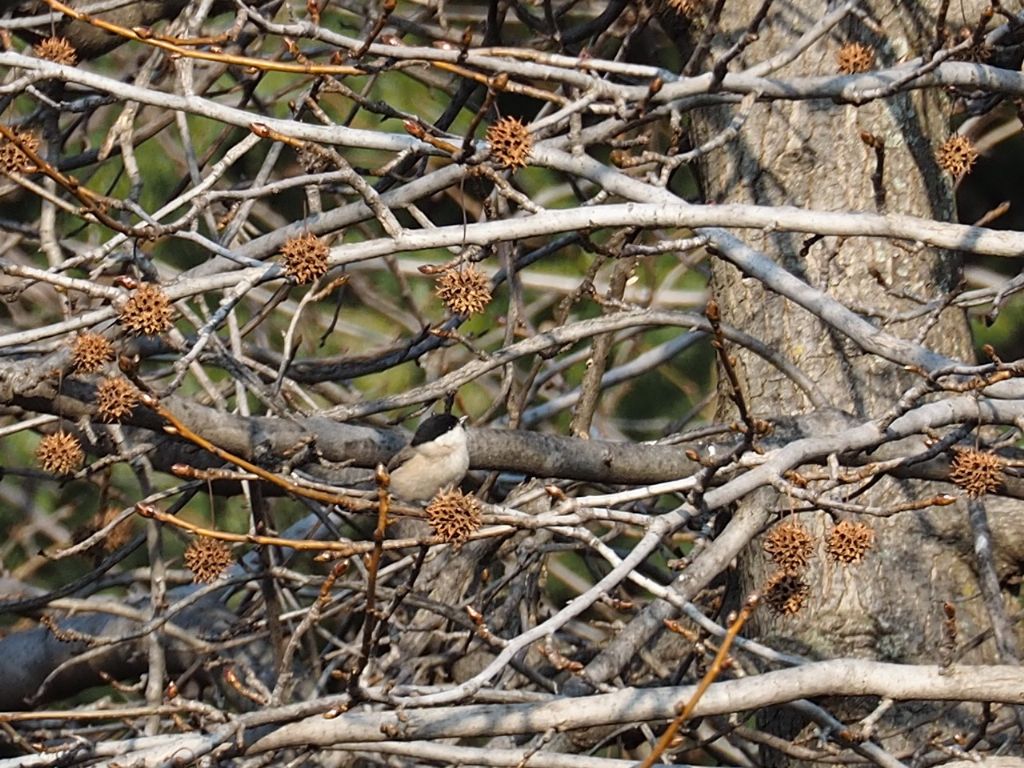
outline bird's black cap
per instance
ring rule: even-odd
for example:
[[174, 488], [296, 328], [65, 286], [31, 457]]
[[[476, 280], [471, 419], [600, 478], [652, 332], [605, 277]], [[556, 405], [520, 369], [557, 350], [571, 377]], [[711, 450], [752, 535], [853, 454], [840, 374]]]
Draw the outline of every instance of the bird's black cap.
[[460, 423], [458, 419], [450, 414], [437, 414], [429, 417], [421, 423], [415, 432], [412, 440], [410, 444], [414, 446], [422, 444], [433, 440], [453, 429]]

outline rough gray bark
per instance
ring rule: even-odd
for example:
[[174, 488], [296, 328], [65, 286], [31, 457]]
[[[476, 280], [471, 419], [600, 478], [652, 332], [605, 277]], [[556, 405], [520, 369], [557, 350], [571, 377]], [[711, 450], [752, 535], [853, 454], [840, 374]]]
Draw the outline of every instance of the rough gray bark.
[[[857, 106], [826, 101], [773, 102], [754, 107], [739, 141], [707, 157], [701, 168], [708, 201], [806, 206], [826, 210], [877, 210], [956, 220], [952, 182], [935, 164], [934, 149], [950, 134], [950, 99], [930, 89]], [[753, 635], [768, 644], [816, 658], [850, 656], [909, 662], [938, 661], [942, 643], [943, 602], [955, 604], [961, 637], [971, 637], [989, 626], [976, 577], [964, 503], [872, 521], [877, 543], [865, 562], [845, 568], [827, 559], [822, 541], [835, 521], [822, 511], [798, 515], [818, 544], [804, 580], [811, 588], [805, 606], [794, 616], [759, 610], [751, 625]], [[746, 238], [796, 275], [897, 335], [918, 340], [936, 351], [967, 360], [972, 356], [966, 319], [960, 310], [921, 311], [929, 301], [939, 308], [960, 279], [958, 255], [863, 238], [811, 238], [768, 232]], [[713, 284], [725, 321], [780, 349], [816, 381], [822, 393], [836, 406], [862, 417], [882, 417], [919, 378], [898, 366], [865, 353], [810, 314], [719, 260], [714, 262]], [[870, 24], [851, 17], [838, 32], [822, 39], [780, 73], [835, 74], [837, 49], [848, 40], [873, 45], [880, 63], [928, 54], [935, 35], [938, 2], [879, 2], [862, 4]], [[746, 402], [758, 418], [812, 408], [802, 391], [743, 350], [733, 350]], [[826, 7], [821, 1], [775, 2], [738, 64], [753, 64], [787, 48]], [[879, 483], [856, 501], [884, 507], [934, 495], [938, 489], [912, 481]], [[742, 37], [761, 2], [728, 2], [713, 57]], [[763, 536], [748, 547], [740, 567], [746, 592], [762, 589], [776, 567], [762, 550]], [[720, 134], [734, 114], [731, 108], [707, 109], [694, 116], [695, 145]], [[878, 200], [872, 178], [876, 170], [875, 153], [861, 138], [867, 132], [885, 144], [884, 201]], [[781, 515], [802, 504], [769, 491], [744, 502], [775, 508]], [[977, 21], [977, 10], [958, 3], [953, 28]], [[975, 663], [996, 658], [994, 645], [987, 641], [966, 657]], [[963, 727], [962, 714], [946, 720], [940, 727]], [[727, 415], [732, 403], [722, 396], [720, 414]], [[920, 710], [896, 715], [897, 719], [922, 716]]]

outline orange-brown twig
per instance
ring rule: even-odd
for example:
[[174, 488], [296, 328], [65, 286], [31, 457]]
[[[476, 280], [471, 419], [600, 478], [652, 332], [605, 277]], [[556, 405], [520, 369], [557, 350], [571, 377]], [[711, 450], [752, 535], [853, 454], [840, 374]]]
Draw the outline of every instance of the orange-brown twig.
[[661, 756], [672, 742], [681, 726], [690, 718], [700, 699], [724, 668], [732, 643], [758, 603], [759, 597], [752, 595], [729, 626], [712, 664], [679, 714], [666, 729], [649, 755], [644, 759], [639, 768], [650, 768]]
[[147, 237], [151, 230], [149, 224], [137, 229], [126, 226], [109, 216], [104, 210], [112, 204], [110, 200], [99, 195], [86, 187], [81, 186], [78, 180], [72, 176], [65, 175], [49, 163], [7, 126], [0, 123], [0, 134], [9, 142], [15, 145], [36, 167], [37, 172], [44, 174], [77, 198], [84, 208], [84, 212], [92, 215], [96, 220], [117, 232], [136, 237]]
[[306, 146], [307, 142], [296, 138], [290, 137], [277, 131], [262, 123], [256, 122], [252, 122], [249, 127], [252, 133], [261, 138], [267, 138], [279, 142], [287, 144], [297, 150]]
[[415, 138], [425, 142], [447, 154], [454, 156], [458, 154], [460, 150], [454, 145], [441, 139], [432, 136], [421, 126], [416, 122], [412, 120], [405, 120], [403, 124], [406, 132]]
[[[506, 80], [502, 85], [502, 90], [511, 93], [519, 94], [540, 100], [551, 102], [563, 106], [568, 103], [568, 99], [556, 93], [511, 81]], [[450, 72], [464, 78], [473, 80], [482, 85], [492, 86], [492, 77], [452, 63], [430, 59], [432, 60], [427, 60], [430, 65], [442, 70]]]
[[323, 609], [331, 599], [330, 594], [337, 579], [347, 571], [349, 566], [349, 559], [343, 559], [335, 564], [321, 586], [318, 598], [318, 603], [319, 609]]
[[360, 653], [355, 666], [349, 676], [349, 694], [357, 698], [359, 681], [372, 649], [374, 632], [377, 622], [378, 614], [375, 607], [377, 577], [383, 551], [391, 499], [389, 491], [390, 477], [384, 465], [378, 465], [374, 476], [378, 487], [378, 517], [373, 536], [373, 548], [367, 566], [367, 587], [362, 630], [363, 638]]
[[[370, 541], [353, 542], [349, 541], [321, 541], [286, 538], [252, 534], [238, 534], [207, 528], [194, 524], [162, 511], [150, 504], [138, 503], [134, 507], [138, 515], [172, 525], [191, 534], [234, 543], [249, 543], [264, 546], [272, 546], [285, 547], [300, 551], [332, 552], [342, 557], [366, 554], [373, 551], [376, 542]], [[382, 544], [382, 549], [395, 549], [414, 546], [425, 543], [432, 544], [444, 543], [439, 537], [431, 537], [427, 542], [417, 539], [390, 540]]]
[[224, 680], [236, 690], [240, 694], [246, 698], [261, 706], [266, 706], [268, 702], [263, 694], [249, 686], [245, 685], [238, 676], [233, 667], [228, 667], [224, 668], [223, 676]]
[[208, 51], [193, 50], [176, 42], [170, 42], [166, 38], [154, 35], [144, 28], [132, 29], [101, 19], [96, 18], [70, 7], [56, 0], [44, 0], [52, 9], [75, 19], [124, 38], [156, 47], [184, 57], [217, 62], [260, 70], [313, 75], [359, 75], [368, 74], [364, 69], [345, 65], [277, 62], [251, 57]]
[[228, 468], [213, 468], [203, 469], [184, 464], [174, 464], [171, 468], [171, 472], [177, 477], [187, 480], [196, 480], [208, 482], [217, 481], [227, 481], [238, 482], [252, 478], [248, 475], [239, 474], [236, 470]]
[[193, 443], [223, 460], [235, 465], [292, 494], [328, 504], [341, 506], [354, 511], [367, 511], [375, 506], [372, 502], [354, 499], [348, 496], [302, 487], [281, 476], [260, 467], [219, 447], [191, 430], [182, 422], [154, 396], [144, 392], [140, 397], [140, 402], [155, 412], [170, 424], [163, 429], [168, 433], [179, 436]]
[[365, 54], [384, 28], [390, 16], [397, 6], [397, 0], [384, 0], [381, 12], [363, 43], [353, 56], [357, 60], [361, 59]]

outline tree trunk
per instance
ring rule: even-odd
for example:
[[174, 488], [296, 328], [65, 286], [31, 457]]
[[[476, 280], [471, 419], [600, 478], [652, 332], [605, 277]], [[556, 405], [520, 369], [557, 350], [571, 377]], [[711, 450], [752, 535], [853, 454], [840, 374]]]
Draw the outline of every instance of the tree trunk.
[[[755, 105], [737, 140], [706, 156], [701, 169], [707, 201], [801, 206], [815, 209], [903, 213], [955, 222], [953, 179], [938, 168], [933, 153], [949, 134], [950, 99], [935, 90], [920, 90], [859, 106], [823, 101], [775, 102]], [[965, 503], [862, 520], [875, 530], [875, 545], [862, 563], [843, 566], [828, 559], [823, 541], [837, 520], [820, 510], [797, 515], [800, 523], [815, 537], [815, 556], [801, 577], [809, 592], [800, 610], [792, 615], [761, 607], [750, 626], [751, 633], [770, 645], [819, 659], [849, 656], [909, 662], [937, 662], [943, 642], [944, 602], [955, 606], [961, 639], [989, 628], [975, 572]], [[972, 357], [968, 325], [962, 311], [939, 307], [961, 279], [958, 255], [882, 240], [747, 231], [739, 234], [797, 276], [892, 333], [965, 361]], [[861, 418], [881, 418], [919, 378], [898, 365], [866, 353], [809, 312], [766, 289], [721, 260], [715, 260], [712, 286], [726, 322], [754, 335], [782, 352], [811, 376], [830, 403]], [[914, 3], [877, 1], [861, 4], [871, 24], [852, 16], [778, 73], [837, 74], [837, 50], [848, 40], [873, 46], [879, 66], [930, 53], [935, 35], [938, 0]], [[740, 376], [743, 395], [756, 418], [814, 409], [802, 391], [772, 366], [742, 349], [730, 349]], [[826, 3], [814, 0], [773, 3], [753, 42], [731, 68], [734, 72], [789, 48], [826, 10]], [[914, 482], [881, 482], [853, 501], [885, 509], [950, 490]], [[762, 3], [754, 0], [728, 1], [712, 59], [742, 37]], [[749, 546], [739, 568], [746, 592], [761, 591], [778, 568], [763, 551], [763, 535]], [[693, 118], [695, 146], [721, 134], [735, 114], [732, 107], [697, 112]], [[783, 515], [806, 506], [773, 492], [748, 499], [746, 503], [772, 506]], [[875, 184], [876, 152], [862, 137], [868, 135], [884, 143], [884, 198]], [[978, 20], [965, 3], [957, 5], [953, 29]], [[995, 646], [987, 641], [963, 661], [993, 660]], [[950, 729], [966, 727], [959, 714], [939, 725]], [[722, 396], [719, 415], [732, 418], [730, 398]], [[905, 708], [890, 723], [923, 715]], [[790, 736], [800, 724], [775, 723]], [[920, 745], [902, 743], [888, 746], [898, 752]], [[848, 720], [871, 711], [841, 713]]]

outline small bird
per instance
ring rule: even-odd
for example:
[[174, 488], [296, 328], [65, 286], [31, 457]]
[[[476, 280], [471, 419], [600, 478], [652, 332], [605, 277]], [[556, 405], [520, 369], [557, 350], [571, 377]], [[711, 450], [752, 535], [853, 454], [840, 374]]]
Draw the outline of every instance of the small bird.
[[469, 469], [469, 457], [467, 435], [463, 425], [467, 417], [458, 419], [449, 414], [436, 414], [425, 419], [418, 427], [410, 443], [391, 459], [388, 466], [390, 474], [390, 488], [392, 493], [408, 501], [423, 501], [431, 498], [442, 488], [459, 484]]

